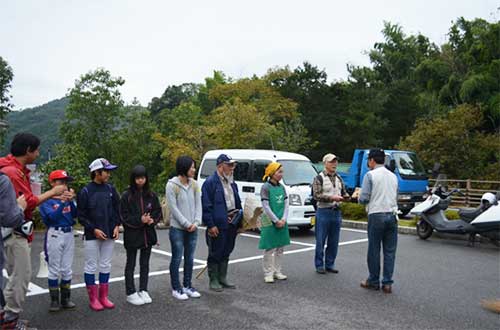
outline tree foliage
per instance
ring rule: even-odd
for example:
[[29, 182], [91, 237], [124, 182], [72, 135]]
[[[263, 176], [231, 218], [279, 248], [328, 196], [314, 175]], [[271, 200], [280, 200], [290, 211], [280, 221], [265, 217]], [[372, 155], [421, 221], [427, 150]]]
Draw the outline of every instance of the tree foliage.
[[[104, 157], [120, 166], [114, 172], [112, 180], [119, 190], [125, 189], [129, 182], [129, 173], [136, 164], [146, 165], [153, 179], [161, 170], [158, 159], [160, 145], [153, 140], [153, 134], [157, 131], [157, 127], [151, 118], [148, 110], [139, 105], [137, 101], [133, 101], [131, 105], [125, 105], [121, 96], [120, 87], [126, 82], [121, 78], [112, 76], [110, 72], [104, 69], [98, 69], [82, 76], [68, 94], [69, 102], [66, 112], [66, 117], [61, 126], [61, 134], [63, 138], [65, 150], [84, 150], [86, 153], [79, 153], [87, 167], [94, 158]], [[64, 155], [58, 155], [53, 163], [57, 164], [66, 165]]]
[[[11, 88], [11, 82], [13, 78], [13, 73], [12, 69], [4, 59], [0, 55], [0, 121], [4, 119], [5, 115], [11, 110], [13, 105], [9, 102], [11, 97], [9, 93], [9, 89]], [[0, 125], [0, 145], [2, 145], [5, 132], [3, 128]]]
[[468, 105], [461, 105], [447, 114], [436, 117], [431, 120], [423, 119], [418, 120], [414, 131], [401, 142], [398, 148], [416, 151], [423, 163], [430, 169], [434, 162], [439, 162], [450, 178], [468, 178], [500, 180], [500, 134], [487, 134], [477, 129], [481, 124], [482, 112], [479, 108]]

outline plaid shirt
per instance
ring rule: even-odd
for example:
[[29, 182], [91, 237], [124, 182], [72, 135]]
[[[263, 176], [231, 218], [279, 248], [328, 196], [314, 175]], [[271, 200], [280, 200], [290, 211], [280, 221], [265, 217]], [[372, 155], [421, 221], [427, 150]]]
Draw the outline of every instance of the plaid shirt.
[[[313, 187], [314, 199], [319, 202], [331, 203], [331, 195], [327, 195], [323, 193], [323, 187], [322, 183], [319, 178], [319, 175], [314, 178], [313, 185]], [[325, 171], [323, 171], [323, 174], [330, 179], [334, 187], [336, 187], [336, 178], [338, 178], [340, 182], [341, 188], [340, 186], [341, 196], [345, 196], [347, 194], [342, 179], [335, 173], [329, 174]]]

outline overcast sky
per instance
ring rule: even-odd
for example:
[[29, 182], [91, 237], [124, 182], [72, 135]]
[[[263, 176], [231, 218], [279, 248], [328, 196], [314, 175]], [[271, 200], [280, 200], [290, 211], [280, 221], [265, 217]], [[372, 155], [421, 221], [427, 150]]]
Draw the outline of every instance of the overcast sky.
[[124, 100], [129, 102], [136, 96], [144, 106], [155, 96], [160, 96], [168, 85], [190, 82], [200, 83], [215, 70], [220, 70], [234, 78], [262, 75], [271, 67], [288, 65], [293, 69], [306, 60], [326, 71], [330, 81], [345, 79], [347, 75], [346, 64], [369, 65], [366, 53], [382, 36], [383, 21], [399, 23], [407, 34], [422, 33], [438, 44], [445, 42], [447, 33], [452, 21], [461, 16], [470, 19], [480, 17], [492, 22], [499, 19], [499, 0], [370, 0], [288, 1], [186, 0], [182, 1], [156, 0], [51, 0], [0, 0], [0, 54], [14, 70], [11, 93], [15, 109], [37, 106], [65, 95], [79, 76], [100, 66], [127, 80], [122, 89]]

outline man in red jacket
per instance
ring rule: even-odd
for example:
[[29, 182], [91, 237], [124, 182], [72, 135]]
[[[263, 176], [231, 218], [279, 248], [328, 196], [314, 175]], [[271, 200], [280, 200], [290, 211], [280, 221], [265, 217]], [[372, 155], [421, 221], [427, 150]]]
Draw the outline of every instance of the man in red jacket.
[[[6, 305], [4, 309], [5, 313], [0, 315], [0, 320], [2, 329], [21, 329], [26, 328], [26, 324], [19, 320], [19, 314], [22, 310], [22, 305], [25, 299], [31, 276], [30, 244], [32, 240], [32, 234], [27, 237], [16, 230], [4, 237], [4, 244], [6, 260], [6, 268], [9, 274], [9, 281], [4, 291]], [[34, 195], [31, 189], [30, 182], [30, 172], [26, 165], [34, 162], [39, 155], [40, 140], [34, 135], [27, 133], [20, 133], [15, 135], [11, 145], [11, 154], [0, 159], [0, 171], [8, 176], [13, 186], [17, 196], [24, 196], [27, 204], [24, 215], [26, 221], [30, 221], [34, 210], [38, 205], [48, 199], [62, 194], [67, 189], [63, 186], [57, 186], [46, 192], [38, 196]]]

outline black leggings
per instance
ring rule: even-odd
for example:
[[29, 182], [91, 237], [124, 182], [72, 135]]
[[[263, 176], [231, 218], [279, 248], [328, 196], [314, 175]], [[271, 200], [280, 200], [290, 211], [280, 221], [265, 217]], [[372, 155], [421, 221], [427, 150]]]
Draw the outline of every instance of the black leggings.
[[[125, 269], [125, 278], [126, 294], [130, 295], [136, 292], [134, 281], [134, 273], [137, 253], [138, 249], [126, 249], [126, 253], [127, 257]], [[152, 247], [140, 249], [140, 287], [139, 291], [147, 291], [149, 268], [149, 261], [151, 254]]]

